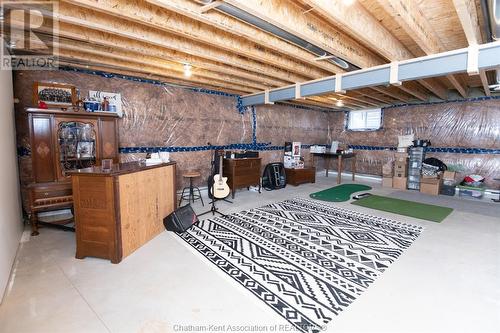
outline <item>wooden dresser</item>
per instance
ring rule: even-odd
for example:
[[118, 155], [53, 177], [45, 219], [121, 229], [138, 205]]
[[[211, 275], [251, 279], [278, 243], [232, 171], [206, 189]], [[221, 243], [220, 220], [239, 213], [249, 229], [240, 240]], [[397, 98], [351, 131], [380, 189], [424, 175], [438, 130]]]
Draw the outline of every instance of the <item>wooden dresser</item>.
[[261, 187], [261, 160], [260, 156], [255, 158], [228, 158], [224, 159], [223, 168], [223, 175], [228, 178], [228, 184], [232, 192], [232, 198], [235, 198], [235, 189], [248, 188], [251, 186], [259, 186], [259, 194]]
[[175, 185], [176, 163], [172, 162], [149, 166], [143, 165], [136, 162], [113, 165], [112, 171], [103, 172], [99, 166], [70, 172], [72, 178], [76, 233], [76, 258], [81, 259], [89, 256], [108, 259], [113, 263], [117, 263], [164, 230], [163, 219], [176, 209], [176, 190]]
[[29, 215], [33, 235], [38, 235], [38, 224], [37, 213], [66, 208], [72, 208], [72, 196], [71, 181], [67, 171], [74, 169], [101, 164], [102, 159], [113, 159], [114, 163], [118, 163], [118, 144], [117, 125], [118, 115], [110, 113], [73, 112], [69, 111], [28, 108], [26, 110], [28, 117], [32, 166], [33, 182], [25, 186], [27, 197], [25, 209]]

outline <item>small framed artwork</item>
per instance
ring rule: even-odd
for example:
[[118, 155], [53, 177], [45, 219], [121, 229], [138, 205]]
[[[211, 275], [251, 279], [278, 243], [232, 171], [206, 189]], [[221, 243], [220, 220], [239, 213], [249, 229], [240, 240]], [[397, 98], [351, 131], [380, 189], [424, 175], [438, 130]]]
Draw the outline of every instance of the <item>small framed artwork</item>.
[[45, 82], [35, 82], [33, 89], [33, 101], [35, 106], [38, 107], [40, 103], [44, 103], [47, 107], [52, 108], [67, 108], [72, 106], [76, 104], [76, 87], [72, 85], [59, 83]]
[[79, 142], [78, 141], [77, 149], [77, 153], [79, 157], [79, 158], [83, 159], [88, 158], [93, 158], [94, 156], [94, 142], [83, 141]]
[[103, 159], [102, 162], [102, 171], [111, 171], [113, 164], [113, 160], [111, 159]]

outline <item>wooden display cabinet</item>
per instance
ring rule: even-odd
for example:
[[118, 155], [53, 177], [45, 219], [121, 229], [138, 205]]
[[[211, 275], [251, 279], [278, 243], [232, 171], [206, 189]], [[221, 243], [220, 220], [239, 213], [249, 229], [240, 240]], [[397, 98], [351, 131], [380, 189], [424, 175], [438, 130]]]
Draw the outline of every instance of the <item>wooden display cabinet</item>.
[[114, 163], [118, 163], [119, 159], [118, 148], [117, 115], [108, 113], [70, 112], [65, 111], [29, 108], [25, 110], [28, 115], [32, 165], [33, 182], [27, 186], [28, 196], [28, 207], [25, 207], [29, 215], [32, 229], [32, 235], [38, 235], [38, 227], [37, 212], [48, 211], [72, 207], [71, 179], [67, 171], [99, 165], [102, 159], [113, 159]]

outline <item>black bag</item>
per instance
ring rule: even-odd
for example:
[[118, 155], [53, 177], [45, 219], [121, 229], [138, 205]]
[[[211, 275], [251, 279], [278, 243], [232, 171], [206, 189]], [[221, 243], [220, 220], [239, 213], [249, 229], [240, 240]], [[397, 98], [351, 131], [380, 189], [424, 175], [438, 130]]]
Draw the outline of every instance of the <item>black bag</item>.
[[447, 169], [447, 165], [439, 159], [431, 157], [432, 158], [427, 158], [422, 162], [425, 164], [433, 166], [438, 168], [439, 171], [446, 171]]
[[271, 163], [267, 164], [264, 170], [262, 178], [262, 187], [269, 191], [284, 188], [286, 185], [286, 178], [285, 169], [283, 163]]
[[165, 218], [164, 217], [163, 223], [167, 231], [173, 231], [177, 233], [181, 233], [189, 229], [193, 225], [199, 222], [197, 215], [189, 204], [179, 208], [173, 212]]

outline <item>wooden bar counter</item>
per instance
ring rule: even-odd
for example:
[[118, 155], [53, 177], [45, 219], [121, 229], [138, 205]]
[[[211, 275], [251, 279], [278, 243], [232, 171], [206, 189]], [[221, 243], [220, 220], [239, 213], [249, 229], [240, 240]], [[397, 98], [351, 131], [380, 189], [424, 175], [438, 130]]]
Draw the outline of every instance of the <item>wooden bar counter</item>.
[[82, 259], [88, 256], [110, 259], [112, 263], [117, 263], [164, 230], [163, 219], [175, 209], [176, 195], [175, 181], [176, 163], [172, 162], [148, 166], [135, 162], [115, 165], [110, 171], [102, 171], [100, 166], [76, 170], [71, 172], [73, 193], [76, 234], [76, 258]]

